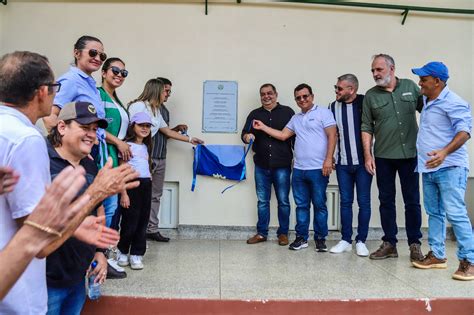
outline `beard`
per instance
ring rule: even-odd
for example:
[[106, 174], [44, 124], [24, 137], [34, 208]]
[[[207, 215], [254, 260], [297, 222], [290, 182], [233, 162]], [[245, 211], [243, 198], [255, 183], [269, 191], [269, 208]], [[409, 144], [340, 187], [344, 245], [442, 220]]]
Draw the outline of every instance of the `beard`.
[[376, 79], [375, 82], [377, 86], [382, 87], [387, 87], [391, 82], [391, 78], [389, 74], [388, 75], [380, 79]]

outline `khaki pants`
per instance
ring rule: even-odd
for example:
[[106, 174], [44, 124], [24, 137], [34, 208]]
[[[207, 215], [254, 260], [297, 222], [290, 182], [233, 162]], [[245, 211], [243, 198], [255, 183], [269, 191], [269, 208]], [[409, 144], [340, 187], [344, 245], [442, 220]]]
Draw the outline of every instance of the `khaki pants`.
[[163, 192], [166, 164], [166, 159], [153, 159], [154, 166], [152, 170], [152, 189], [151, 208], [149, 220], [147, 228], [147, 232], [149, 234], [158, 232], [158, 228], [159, 222], [158, 216], [159, 212], [161, 199]]

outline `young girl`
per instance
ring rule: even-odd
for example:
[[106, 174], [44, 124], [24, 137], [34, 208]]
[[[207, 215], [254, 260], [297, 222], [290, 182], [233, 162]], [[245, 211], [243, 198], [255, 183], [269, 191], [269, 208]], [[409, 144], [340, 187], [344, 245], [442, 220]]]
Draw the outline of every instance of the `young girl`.
[[[151, 183], [150, 162], [151, 138], [151, 128], [153, 124], [150, 116], [144, 112], [139, 112], [132, 116], [125, 140], [130, 145], [131, 155], [132, 156], [128, 162], [134, 169], [140, 173], [139, 179], [140, 185], [136, 188], [121, 192], [120, 202], [122, 217], [120, 228], [120, 240], [117, 246], [120, 252], [118, 256], [118, 264], [123, 267], [130, 264], [131, 269], [139, 270], [144, 268], [142, 260], [146, 250], [146, 229], [149, 217], [151, 204]], [[120, 163], [125, 163], [122, 159]]]

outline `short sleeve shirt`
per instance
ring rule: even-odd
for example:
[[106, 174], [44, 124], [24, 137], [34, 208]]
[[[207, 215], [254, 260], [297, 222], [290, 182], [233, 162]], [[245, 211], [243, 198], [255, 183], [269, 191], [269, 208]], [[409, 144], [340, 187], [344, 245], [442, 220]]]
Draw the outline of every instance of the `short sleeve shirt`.
[[320, 106], [314, 105], [308, 112], [304, 113], [301, 112], [294, 115], [286, 126], [286, 127], [294, 132], [296, 136], [294, 154], [294, 166], [296, 169], [305, 170], [322, 169], [323, 164], [326, 157], [328, 140], [325, 129], [329, 127], [336, 126], [336, 122], [331, 111]]

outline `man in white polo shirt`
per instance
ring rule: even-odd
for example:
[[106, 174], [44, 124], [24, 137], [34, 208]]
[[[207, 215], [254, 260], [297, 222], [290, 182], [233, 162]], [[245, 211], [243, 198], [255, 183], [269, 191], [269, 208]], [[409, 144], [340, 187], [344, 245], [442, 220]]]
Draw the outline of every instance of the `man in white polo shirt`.
[[283, 130], [272, 129], [256, 119], [253, 124], [254, 129], [261, 130], [273, 137], [283, 141], [296, 134], [294, 154], [294, 166], [292, 178], [292, 188], [296, 206], [296, 213], [297, 223], [295, 228], [296, 232], [296, 240], [288, 247], [292, 250], [298, 250], [308, 247], [307, 241], [309, 236], [310, 206], [312, 202], [314, 209], [314, 215], [313, 224], [316, 247], [317, 252], [327, 252], [327, 247], [324, 241], [328, 233], [327, 221], [328, 215], [326, 203], [326, 190], [333, 165], [333, 156], [336, 144], [336, 123], [330, 110], [314, 104], [314, 95], [310, 86], [304, 83], [297, 86], [294, 90], [295, 101], [302, 111], [294, 115]]

